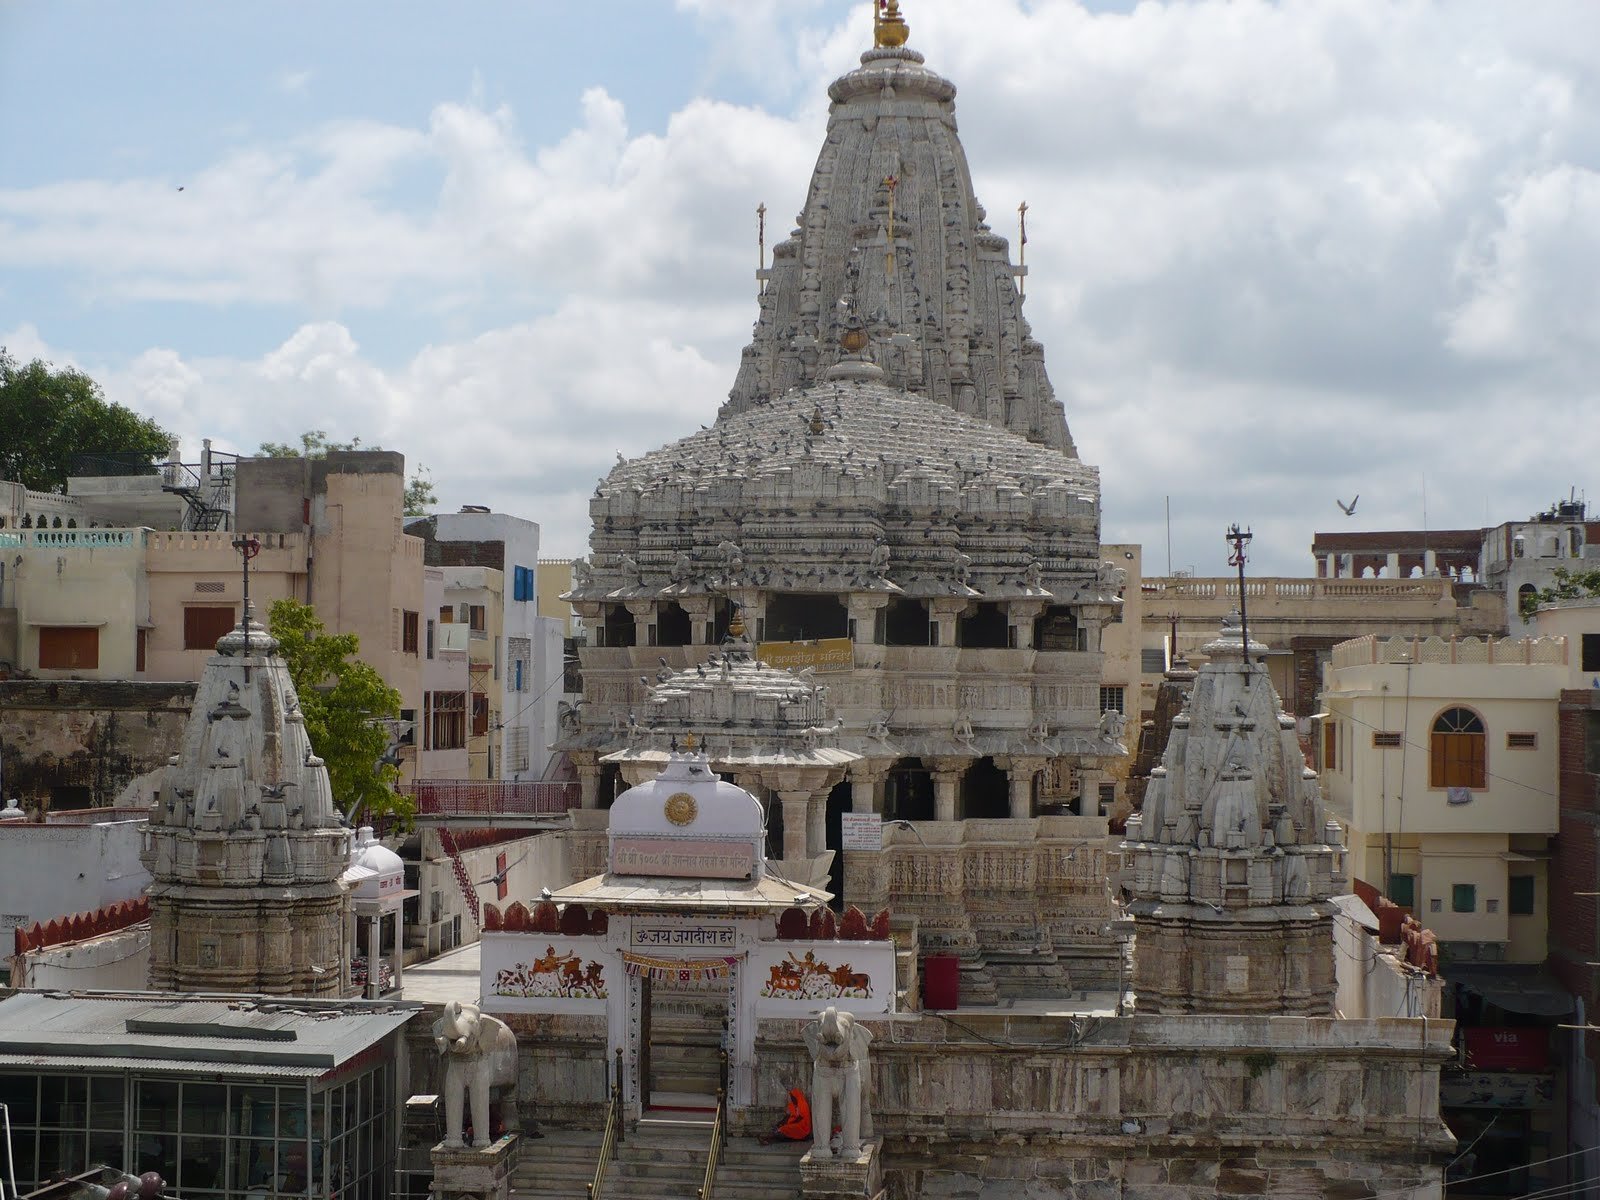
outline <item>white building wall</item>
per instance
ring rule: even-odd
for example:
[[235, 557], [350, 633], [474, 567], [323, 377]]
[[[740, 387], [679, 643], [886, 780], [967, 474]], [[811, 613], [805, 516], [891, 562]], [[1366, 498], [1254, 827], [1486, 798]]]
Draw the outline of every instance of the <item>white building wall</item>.
[[530, 770], [523, 778], [535, 779], [546, 776], [552, 764], [551, 747], [559, 737], [559, 706], [563, 699], [572, 700], [563, 692], [565, 622], [558, 617], [539, 617], [537, 623], [533, 688], [529, 712], [536, 735], [531, 749]]
[[[554, 890], [571, 883], [566, 838], [560, 833], [547, 832], [462, 852], [460, 856], [481, 903], [491, 903], [502, 909], [517, 900], [532, 907], [544, 886]], [[426, 942], [426, 957], [430, 958], [456, 946], [476, 941], [480, 933], [455, 875], [450, 858], [443, 852], [437, 832], [427, 831], [421, 840], [424, 857], [419, 870], [418, 924], [407, 929], [407, 946]], [[493, 880], [500, 854], [507, 856], [506, 897], [500, 900]]]
[[[514, 671], [506, 669], [507, 649], [513, 639], [526, 639], [537, 647], [538, 635], [537, 571], [540, 529], [537, 523], [509, 514], [471, 511], [436, 515], [435, 536], [441, 542], [500, 541], [504, 546], [504, 591], [502, 611], [498, 708], [501, 726], [495, 751], [496, 775], [506, 779], [537, 779], [543, 770], [544, 748], [548, 743], [543, 727], [543, 715], [538, 706], [527, 702], [538, 692], [526, 676], [519, 692]], [[525, 599], [518, 599], [518, 567], [526, 571]], [[526, 746], [528, 769], [512, 769], [524, 759], [513, 749]], [[537, 648], [533, 665], [537, 667]]]
[[133, 927], [81, 942], [52, 946], [13, 958], [10, 986], [17, 989], [140, 991], [147, 989], [150, 940], [150, 928], [147, 921]]
[[98, 908], [141, 896], [152, 877], [140, 861], [139, 854], [145, 822], [143, 818], [90, 824], [7, 823], [0, 826], [0, 939], [8, 936], [10, 929]]

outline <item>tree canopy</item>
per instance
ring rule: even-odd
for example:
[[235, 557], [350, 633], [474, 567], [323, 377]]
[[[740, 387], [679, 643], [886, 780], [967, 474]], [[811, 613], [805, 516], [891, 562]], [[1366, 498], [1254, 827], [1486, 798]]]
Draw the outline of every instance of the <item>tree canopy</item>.
[[37, 358], [24, 365], [0, 347], [0, 478], [43, 492], [64, 492], [75, 458], [98, 455], [146, 464], [168, 453], [170, 436], [153, 420], [105, 399], [99, 386], [92, 378], [73, 368], [57, 368]]
[[1563, 567], [1555, 567], [1552, 572], [1555, 580], [1553, 585], [1521, 597], [1519, 603], [1521, 614], [1524, 618], [1531, 618], [1541, 605], [1560, 600], [1600, 596], [1600, 569], [1591, 569], [1576, 571]]
[[312, 607], [287, 598], [274, 601], [269, 612], [269, 628], [289, 669], [313, 749], [326, 762], [335, 801], [354, 824], [388, 812], [407, 821], [413, 810], [409, 799], [393, 790], [399, 770], [385, 759], [392, 747], [389, 721], [399, 717], [401, 694], [386, 684], [373, 666], [358, 658], [359, 638], [353, 634], [329, 634]]
[[[330, 452], [362, 449], [360, 437], [344, 442], [330, 440], [324, 430], [309, 430], [301, 434], [299, 448], [288, 443], [262, 442], [257, 453], [264, 457], [294, 457], [321, 458]], [[438, 502], [430, 472], [419, 462], [407, 479], [404, 494], [404, 516], [425, 516]], [[383, 449], [378, 446], [365, 447], [374, 450]]]

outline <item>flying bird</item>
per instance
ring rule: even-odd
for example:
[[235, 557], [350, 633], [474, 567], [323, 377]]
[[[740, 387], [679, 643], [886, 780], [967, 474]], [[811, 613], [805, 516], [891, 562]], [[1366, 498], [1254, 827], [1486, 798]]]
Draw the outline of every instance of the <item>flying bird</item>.
[[1336, 498], [1336, 503], [1346, 516], [1352, 516], [1359, 500], [1359, 493], [1347, 504]]

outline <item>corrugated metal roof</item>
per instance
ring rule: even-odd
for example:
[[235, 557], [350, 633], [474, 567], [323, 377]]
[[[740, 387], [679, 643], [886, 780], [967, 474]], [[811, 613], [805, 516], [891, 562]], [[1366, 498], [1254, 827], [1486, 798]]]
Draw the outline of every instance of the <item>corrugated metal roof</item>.
[[318, 1078], [329, 1069], [324, 1067], [236, 1062], [212, 1059], [201, 1062], [191, 1059], [134, 1058], [43, 1054], [0, 1054], [0, 1070], [20, 1068], [28, 1070], [77, 1070], [103, 1072], [128, 1070], [148, 1074], [194, 1074], [198, 1069], [209, 1078], [230, 1079], [264, 1079]]
[[315, 1074], [331, 1069], [361, 1053], [407, 1022], [421, 1007], [415, 1004], [353, 1001], [308, 1001], [256, 996], [177, 996], [147, 993], [20, 992], [0, 1002], [0, 1056], [52, 1062], [99, 1063], [115, 1059], [188, 1065], [250, 1064], [250, 1070], [296, 1068]]

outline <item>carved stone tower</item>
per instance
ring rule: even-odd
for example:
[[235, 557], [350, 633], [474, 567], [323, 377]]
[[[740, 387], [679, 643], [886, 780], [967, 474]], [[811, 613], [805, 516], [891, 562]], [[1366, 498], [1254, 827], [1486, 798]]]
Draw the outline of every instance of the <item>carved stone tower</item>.
[[349, 833], [333, 803], [326, 768], [313, 752], [286, 666], [273, 639], [247, 609], [243, 624], [220, 639], [201, 679], [179, 753], [171, 758], [151, 814], [144, 860], [152, 874], [150, 987], [167, 991], [233, 991], [296, 996], [341, 995], [349, 896], [340, 878], [348, 863]]
[[[1315, 773], [1305, 764], [1291, 718], [1285, 715], [1263, 665], [1247, 660], [1238, 617], [1233, 614], [1210, 644], [1184, 712], [1175, 721], [1161, 765], [1152, 770], [1142, 812], [1129, 819], [1122, 849], [1136, 931], [1134, 985], [1140, 1011], [1332, 1015], [1334, 990], [1333, 895], [1343, 890], [1342, 840], [1338, 825], [1325, 817]], [[1265, 653], [1265, 646], [1251, 642], [1251, 653]]]

